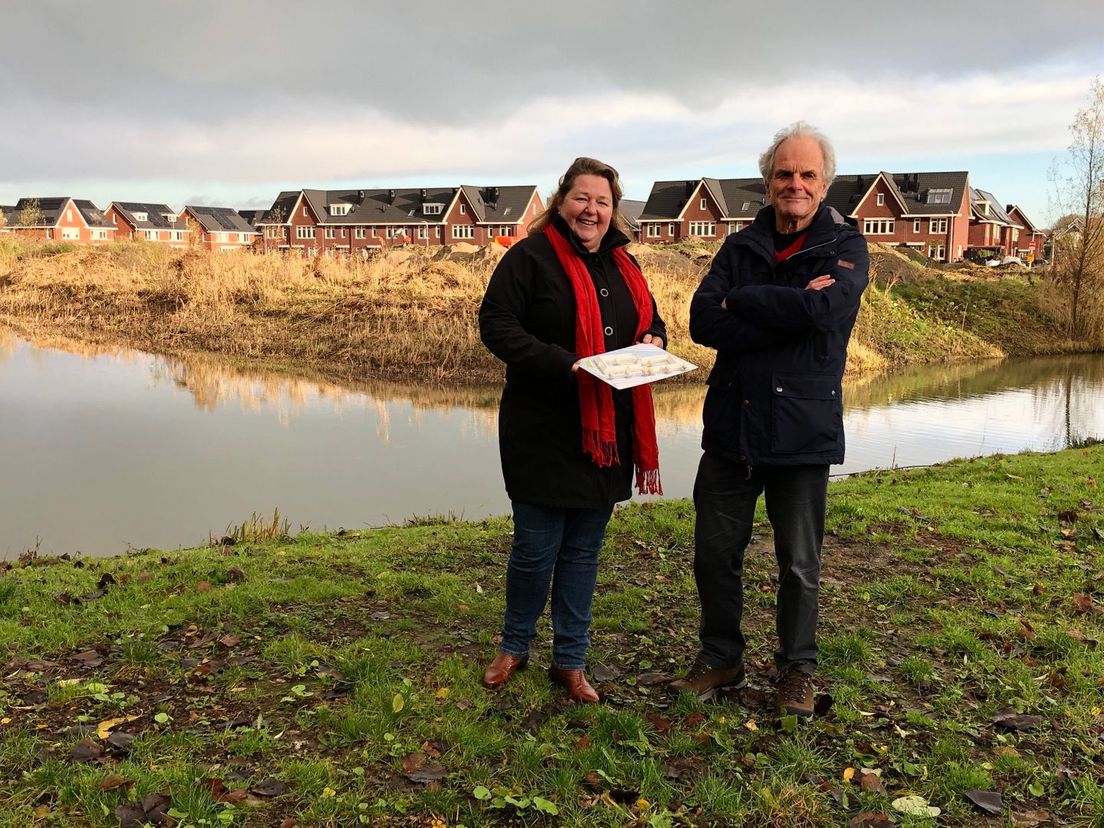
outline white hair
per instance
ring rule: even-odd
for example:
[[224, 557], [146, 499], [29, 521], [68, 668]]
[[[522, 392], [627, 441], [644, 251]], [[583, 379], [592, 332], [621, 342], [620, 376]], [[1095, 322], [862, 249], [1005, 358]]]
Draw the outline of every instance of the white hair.
[[826, 186], [831, 186], [836, 174], [836, 157], [834, 148], [828, 138], [816, 128], [803, 121], [797, 121], [776, 133], [772, 145], [759, 157], [759, 168], [765, 182], [769, 181], [773, 168], [774, 159], [779, 146], [785, 141], [791, 138], [811, 138], [817, 142], [823, 155]]

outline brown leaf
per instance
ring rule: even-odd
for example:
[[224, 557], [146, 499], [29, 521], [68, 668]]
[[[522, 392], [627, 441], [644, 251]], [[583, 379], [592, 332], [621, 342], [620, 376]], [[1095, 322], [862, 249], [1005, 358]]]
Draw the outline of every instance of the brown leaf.
[[274, 797], [279, 796], [287, 792], [289, 788], [285, 783], [270, 777], [255, 785], [250, 788], [251, 792], [263, 797]]
[[1013, 711], [1005, 711], [995, 715], [991, 721], [998, 729], [1013, 731], [1027, 731], [1040, 727], [1045, 721], [1042, 715], [1018, 714]]
[[672, 722], [668, 719], [658, 714], [652, 714], [646, 715], [646, 719], [656, 732], [662, 736], [670, 732], [673, 726]]
[[116, 789], [129, 783], [124, 777], [114, 773], [109, 773], [101, 780], [100, 787], [102, 791], [108, 791]]
[[425, 764], [428, 758], [426, 754], [421, 752], [416, 752], [405, 755], [400, 761], [403, 771], [408, 775], [415, 772]]
[[297, 819], [289, 817], [281, 821], [278, 828], [296, 828], [298, 825]]
[[1072, 524], [1077, 521], [1078, 515], [1075, 510], [1067, 510], [1059, 513], [1058, 518], [1060, 522]]
[[1072, 596], [1072, 600], [1077, 611], [1081, 613], [1087, 613], [1094, 610], [1095, 606], [1092, 596], [1082, 593], [1076, 593]]
[[964, 793], [966, 798], [980, 810], [988, 815], [997, 816], [1003, 812], [1003, 803], [1000, 793], [994, 792], [975, 790], [969, 790]]
[[206, 581], [198, 581], [195, 586], [196, 591], [203, 592], [209, 591], [212, 589], [212, 585]]
[[573, 744], [573, 748], [577, 751], [583, 751], [589, 748], [590, 744], [590, 738], [588, 734], [582, 734]]
[[669, 684], [674, 678], [666, 673], [650, 672], [641, 674], [637, 678], [637, 682], [638, 686], [646, 687]]
[[603, 790], [604, 786], [603, 779], [595, 772], [589, 772], [584, 775], [582, 782], [584, 786], [590, 790], [596, 792]]
[[124, 752], [128, 750], [136, 739], [136, 735], [122, 731], [113, 731], [106, 739], [107, 743], [118, 750]]
[[1034, 828], [1039, 825], [1050, 821], [1050, 814], [1044, 810], [1038, 810], [1022, 811], [1012, 810], [1010, 815], [1012, 824], [1015, 828]]
[[235, 647], [241, 641], [242, 635], [226, 635], [219, 639], [219, 643], [228, 649]]
[[685, 722], [686, 726], [691, 728], [696, 727], [703, 723], [706, 719], [706, 715], [699, 711], [690, 714], [686, 717]]
[[106, 590], [109, 585], [117, 584], [117, 582], [113, 575], [105, 572], [101, 576], [97, 584], [97, 588], [100, 590]]
[[90, 649], [73, 656], [73, 660], [77, 662], [82, 666], [88, 668], [94, 668], [102, 665], [104, 659], [98, 651], [94, 649]]
[[72, 749], [71, 754], [72, 759], [79, 762], [88, 762], [93, 761], [103, 756], [103, 749], [97, 744], [87, 737], [78, 742]]
[[237, 583], [243, 583], [247, 581], [246, 573], [239, 566], [234, 566], [226, 571], [226, 578], [228, 582]]
[[424, 784], [435, 782], [447, 776], [447, 769], [442, 765], [437, 764], [435, 765], [425, 765], [413, 772], [405, 774], [407, 778], [413, 782]]
[[863, 812], [852, 818], [848, 823], [848, 828], [895, 828], [895, 824], [885, 814], [869, 812]]
[[867, 769], [863, 769], [859, 776], [859, 783], [861, 788], [864, 792], [877, 793], [885, 793], [880, 775]]

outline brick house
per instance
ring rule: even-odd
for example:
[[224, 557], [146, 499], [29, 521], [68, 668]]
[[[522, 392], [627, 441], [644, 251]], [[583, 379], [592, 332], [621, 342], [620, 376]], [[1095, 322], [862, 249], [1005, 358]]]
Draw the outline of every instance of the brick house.
[[179, 219], [176, 212], [164, 204], [127, 202], [112, 202], [105, 212], [106, 218], [115, 225], [115, 239], [140, 239], [177, 247], [187, 246], [188, 241], [188, 229], [186, 223]]
[[870, 174], [837, 176], [824, 201], [852, 221], [870, 242], [913, 248], [936, 261], [957, 261], [963, 257], [969, 245], [969, 218], [970, 214], [968, 173], [964, 171], [892, 173], [884, 171]]
[[703, 178], [698, 180], [664, 181], [655, 182], [638, 220], [642, 241], [650, 243], [672, 242], [690, 238], [713, 240], [720, 239], [747, 226], [766, 202], [764, 185], [761, 179], [725, 179]]
[[250, 248], [258, 238], [259, 234], [233, 207], [189, 206], [184, 207], [178, 216], [180, 222], [191, 223], [189, 227], [199, 234], [193, 241], [212, 251], [230, 251]]
[[262, 247], [266, 249], [293, 250], [305, 255], [367, 253], [397, 245], [435, 246], [462, 242], [483, 245], [498, 239], [508, 242], [523, 235], [527, 224], [544, 208], [536, 186], [479, 187], [464, 185], [450, 188], [433, 188], [330, 190], [307, 189], [281, 192], [257, 226], [263, 233]]
[[1047, 235], [1045, 231], [1039, 228], [1032, 222], [1018, 205], [1011, 204], [1005, 206], [1005, 212], [1011, 220], [1020, 226], [1019, 238], [1012, 255], [1016, 255], [1026, 263], [1044, 260], [1044, 247]]
[[68, 197], [51, 197], [47, 198], [21, 198], [15, 206], [3, 208], [7, 220], [5, 231], [29, 238], [87, 244], [107, 243], [114, 239], [115, 227], [91, 201], [75, 199]]
[[1022, 227], [1009, 217], [1002, 205], [991, 192], [972, 188], [971, 196], [970, 247], [976, 250], [984, 250], [1002, 258], [1014, 255], [1018, 244], [1018, 233]]

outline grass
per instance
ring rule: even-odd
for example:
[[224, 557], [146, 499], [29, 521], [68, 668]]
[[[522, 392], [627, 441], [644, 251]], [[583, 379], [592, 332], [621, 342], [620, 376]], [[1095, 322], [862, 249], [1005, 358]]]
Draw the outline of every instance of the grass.
[[[240, 366], [277, 369], [308, 378], [338, 382], [413, 381], [470, 385], [500, 382], [502, 368], [479, 341], [476, 312], [489, 278], [503, 250], [494, 246], [473, 253], [423, 248], [396, 248], [375, 258], [296, 258], [276, 254], [226, 253], [173, 249], [145, 242], [118, 242], [93, 248], [0, 239], [0, 323], [44, 344], [62, 337], [94, 345], [121, 345], [168, 355], [215, 354]], [[1073, 343], [1061, 335], [1061, 322], [1044, 310], [1048, 292], [1013, 275], [997, 282], [983, 269], [952, 270], [926, 269], [894, 253], [875, 250], [871, 275], [850, 348], [848, 371], [855, 375], [903, 365], [1104, 348], [1103, 342]], [[634, 246], [668, 328], [673, 352], [708, 370], [714, 353], [689, 341], [688, 304], [718, 244], [690, 243], [666, 247]], [[683, 377], [690, 383], [703, 373]]]
[[[1051, 455], [1023, 454], [858, 476], [831, 484], [817, 692], [826, 712], [806, 726], [774, 721], [768, 672], [773, 650], [772, 552], [762, 515], [746, 566], [750, 686], [733, 699], [711, 704], [667, 696], [661, 680], [679, 673], [693, 658], [697, 608], [692, 577], [693, 513], [685, 500], [618, 509], [603, 552], [591, 656], [603, 705], [571, 707], [547, 681], [549, 630], [542, 621], [532, 666], [497, 694], [478, 684], [501, 619], [509, 521], [425, 521], [399, 528], [275, 538], [262, 530], [239, 542], [180, 552], [144, 551], [113, 559], [31, 559], [0, 574], [0, 649], [6, 665], [0, 693], [0, 825], [115, 826], [116, 810], [161, 793], [179, 825], [696, 826], [844, 826], [861, 811], [892, 815], [900, 826], [926, 823], [893, 811], [893, 799], [915, 793], [942, 810], [941, 826], [1007, 825], [1011, 811], [1046, 812], [1055, 824], [1104, 825], [1104, 540], [1104, 510], [1098, 486], [1104, 445], [1089, 445]], [[1004, 816], [986, 818], [964, 796], [974, 788], [1002, 793]], [[1042, 717], [1025, 730], [1002, 730], [993, 721], [1004, 712]], [[879, 772], [881, 785], [860, 788], [861, 768]], [[93, 592], [108, 572], [114, 579], [99, 598]]]

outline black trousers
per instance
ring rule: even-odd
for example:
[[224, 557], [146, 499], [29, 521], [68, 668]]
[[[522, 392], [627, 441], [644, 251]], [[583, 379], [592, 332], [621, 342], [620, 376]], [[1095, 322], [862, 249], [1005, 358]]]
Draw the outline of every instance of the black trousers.
[[818, 652], [816, 643], [821, 545], [823, 540], [828, 474], [828, 465], [775, 466], [748, 466], [707, 453], [701, 458], [694, 488], [696, 515], [694, 572], [701, 605], [700, 660], [712, 668], [741, 665], [747, 645], [741, 627], [743, 608], [743, 559], [751, 538], [755, 507], [760, 494], [764, 495], [768, 518], [772, 526], [779, 574], [776, 613], [777, 648], [774, 659], [779, 670], [792, 666], [809, 673], [815, 672]]

